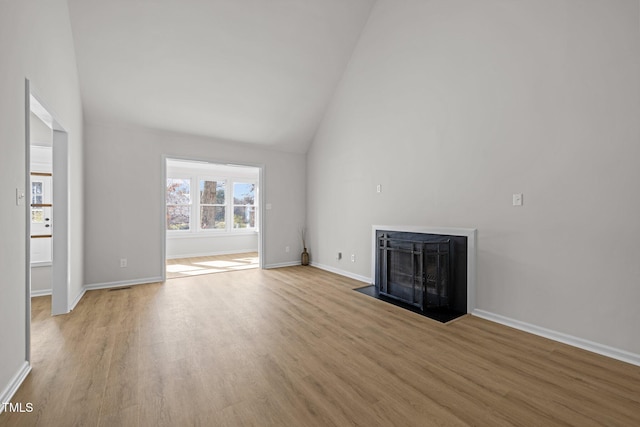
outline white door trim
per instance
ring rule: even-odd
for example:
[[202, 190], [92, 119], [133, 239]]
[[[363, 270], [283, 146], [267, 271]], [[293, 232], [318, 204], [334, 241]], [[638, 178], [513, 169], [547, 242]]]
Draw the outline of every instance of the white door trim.
[[[53, 181], [53, 203], [55, 207], [56, 225], [55, 235], [53, 239], [52, 262], [52, 315], [65, 314], [70, 311], [69, 299], [70, 287], [70, 214], [69, 167], [69, 148], [68, 133], [53, 113], [36, 93], [30, 81], [26, 78], [26, 178], [26, 182], [30, 182], [31, 176], [30, 153], [30, 113], [32, 112], [53, 130], [53, 147], [52, 151], [53, 161], [52, 169]], [[31, 234], [30, 219], [30, 205], [25, 203], [27, 225], [25, 236], [27, 243], [26, 257], [27, 333], [27, 355], [30, 355], [30, 323], [31, 307], [30, 303], [31, 271], [30, 238]]]

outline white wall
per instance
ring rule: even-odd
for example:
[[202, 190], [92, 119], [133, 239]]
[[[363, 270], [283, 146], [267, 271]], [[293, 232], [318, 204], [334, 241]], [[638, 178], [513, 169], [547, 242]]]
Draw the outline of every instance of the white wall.
[[[53, 131], [37, 116], [32, 112], [30, 114], [30, 141], [31, 145], [42, 147], [51, 147], [53, 138]], [[51, 156], [50, 151], [48, 156]], [[32, 157], [32, 163], [34, 160]], [[48, 163], [51, 163], [50, 159]]]
[[52, 173], [52, 147], [38, 146], [32, 145], [30, 150], [31, 172]]
[[256, 231], [251, 233], [235, 234], [224, 234], [213, 236], [206, 236], [182, 237], [167, 238], [166, 247], [166, 258], [169, 259], [216, 255], [255, 252], [259, 252], [259, 239]]
[[44, 265], [40, 266], [33, 266], [31, 270], [31, 294], [33, 297], [45, 295], [50, 295], [52, 291], [52, 269], [51, 265]]
[[2, 294], [0, 301], [0, 393], [4, 392], [25, 362], [26, 312], [26, 273], [25, 230], [26, 206], [16, 206], [16, 187], [25, 190], [26, 171], [25, 114], [25, 78], [29, 79], [40, 97], [63, 124], [69, 133], [71, 153], [70, 157], [71, 207], [71, 297], [77, 296], [82, 287], [82, 229], [82, 114], [73, 44], [66, 2], [61, 0], [4, 1], [0, 2], [0, 90], [0, 115], [2, 122], [0, 129], [0, 198], [3, 204], [0, 210], [0, 287]]
[[[161, 247], [164, 236], [164, 184], [162, 180], [163, 155], [172, 158], [187, 157], [223, 163], [235, 163], [251, 165], [264, 165], [264, 180], [261, 184], [263, 198], [273, 206], [266, 213], [261, 231], [267, 241], [264, 255], [266, 267], [299, 261], [298, 227], [305, 221], [305, 155], [259, 149], [252, 146], [164, 132], [87, 122], [86, 127], [86, 203], [86, 252], [85, 275], [87, 285], [97, 285], [155, 280], [161, 277], [164, 264]], [[128, 268], [119, 268], [120, 258], [128, 258]], [[293, 248], [289, 254], [284, 251], [285, 245]]]
[[[308, 214], [310, 250], [317, 264], [368, 277], [370, 273], [371, 224], [468, 227], [478, 229], [478, 309], [639, 354], [640, 296], [640, 201], [637, 196], [640, 179], [640, 59], [639, 2], [635, 0], [603, 0], [444, 1], [378, 0], [346, 72], [308, 154]], [[524, 207], [511, 207], [512, 193], [524, 193]], [[355, 264], [347, 256], [337, 262], [335, 252], [356, 253]], [[376, 184], [382, 184], [382, 193], [376, 194]]]

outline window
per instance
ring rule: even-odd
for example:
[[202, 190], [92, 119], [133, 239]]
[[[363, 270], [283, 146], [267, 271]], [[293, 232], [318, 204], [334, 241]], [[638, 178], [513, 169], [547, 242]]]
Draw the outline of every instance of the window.
[[233, 209], [234, 221], [233, 225], [234, 229], [256, 228], [256, 223], [255, 189], [255, 184], [251, 183], [235, 182], [233, 184]]
[[226, 180], [214, 180], [200, 179], [200, 227], [202, 230], [211, 229], [226, 229], [226, 207], [225, 200]]
[[33, 223], [44, 224], [44, 210], [42, 206], [38, 206], [34, 207], [34, 205], [43, 205], [43, 182], [33, 181], [31, 183], [31, 218]]
[[214, 177], [183, 173], [168, 176], [166, 186], [166, 229], [176, 236], [180, 234], [184, 236], [197, 234], [235, 232], [258, 231], [258, 213], [257, 208], [258, 190], [257, 181], [245, 178], [238, 178], [231, 176]]
[[166, 215], [167, 219], [167, 230], [191, 230], [191, 202], [190, 191], [191, 183], [190, 179], [174, 178], [168, 178], [166, 195], [167, 209]]

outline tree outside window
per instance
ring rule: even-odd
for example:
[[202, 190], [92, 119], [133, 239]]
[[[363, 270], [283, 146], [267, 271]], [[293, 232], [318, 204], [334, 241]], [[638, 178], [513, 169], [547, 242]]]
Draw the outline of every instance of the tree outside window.
[[204, 230], [211, 229], [226, 229], [226, 209], [225, 198], [226, 180], [200, 180], [200, 228]]
[[255, 228], [256, 224], [255, 188], [255, 184], [250, 183], [234, 182], [233, 187], [233, 201], [234, 229], [251, 228]]
[[[166, 226], [169, 231], [196, 233], [245, 231], [257, 230], [257, 213], [256, 198], [257, 186], [256, 182], [236, 181], [229, 177], [219, 178], [213, 178], [194, 175], [188, 178], [168, 178], [166, 189]], [[191, 198], [191, 185], [197, 188], [197, 197]]]
[[167, 221], [167, 230], [190, 230], [191, 216], [191, 202], [190, 189], [191, 183], [190, 179], [172, 178], [168, 178], [166, 195], [167, 207], [166, 215]]

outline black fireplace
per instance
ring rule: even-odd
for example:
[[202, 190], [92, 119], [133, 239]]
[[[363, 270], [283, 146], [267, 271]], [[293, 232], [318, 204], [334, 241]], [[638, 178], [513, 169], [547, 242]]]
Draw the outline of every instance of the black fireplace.
[[450, 313], [454, 318], [467, 312], [467, 236], [444, 235], [408, 232], [376, 230], [376, 239], [375, 291], [381, 298], [407, 306], [426, 315], [430, 313]]

